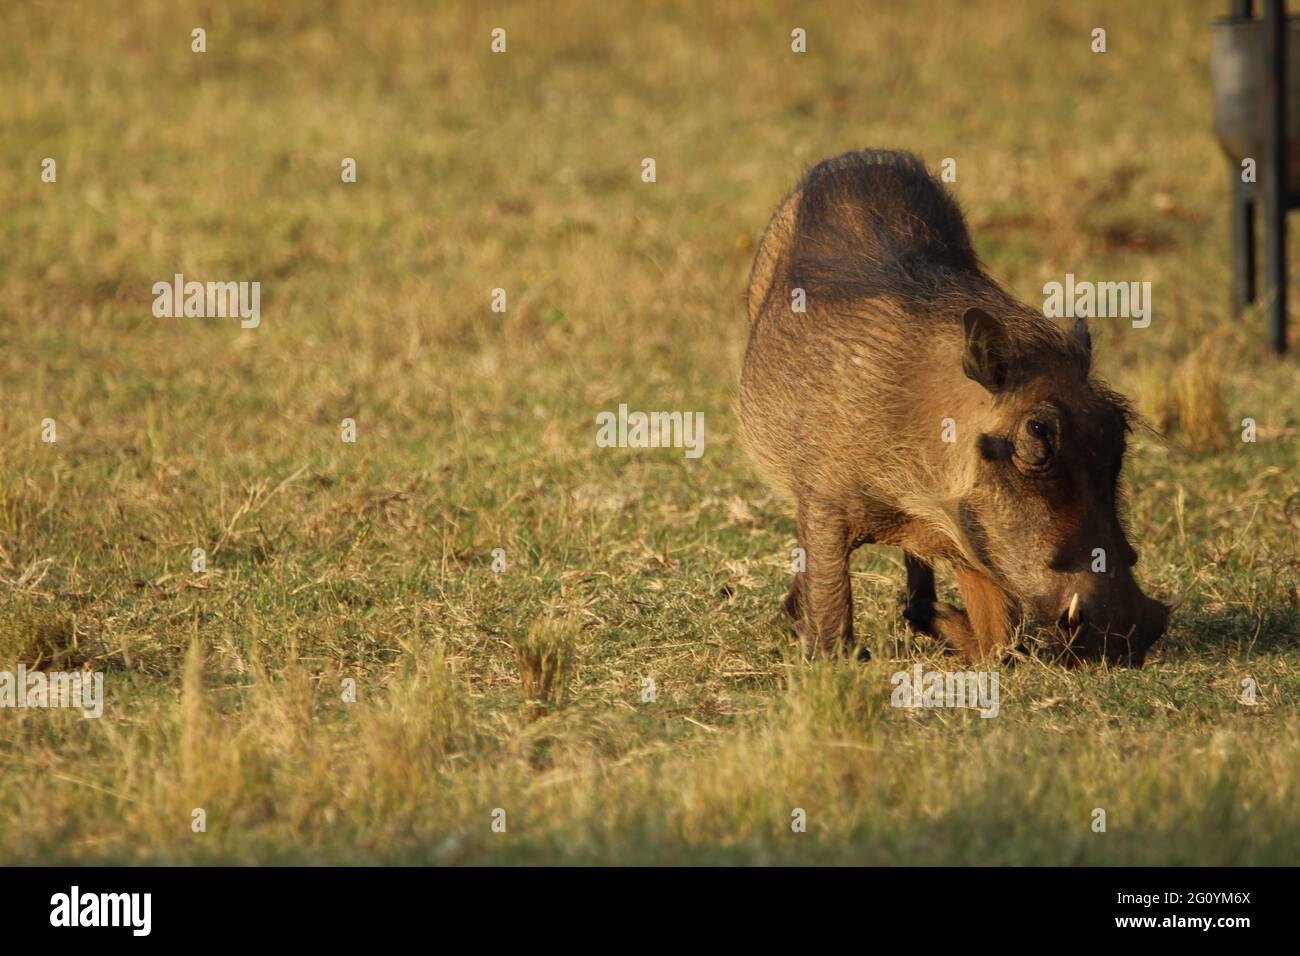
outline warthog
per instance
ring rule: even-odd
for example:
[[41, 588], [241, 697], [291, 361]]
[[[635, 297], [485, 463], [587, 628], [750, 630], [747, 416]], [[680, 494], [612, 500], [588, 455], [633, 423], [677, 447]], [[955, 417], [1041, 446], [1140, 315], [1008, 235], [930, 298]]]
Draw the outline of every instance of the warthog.
[[[1131, 572], [1137, 558], [1121, 519], [1120, 474], [1133, 415], [1125, 400], [1091, 375], [1091, 337], [1083, 320], [1068, 333], [1000, 288], [979, 266], [957, 203], [914, 156], [903, 152], [865, 150], [825, 161], [810, 171], [768, 224], [753, 265], [748, 296], [750, 334], [741, 377], [740, 406], [747, 446], [767, 477], [793, 501], [802, 560], [784, 605], [808, 654], [853, 646], [849, 555], [862, 543], [881, 543], [903, 549], [907, 576], [906, 621], [974, 661], [1006, 650], [1021, 621], [1037, 622], [1069, 657], [1138, 664], [1166, 628], [1170, 607], [1143, 594]], [[937, 602], [933, 566], [941, 560], [952, 566], [966, 610]]]

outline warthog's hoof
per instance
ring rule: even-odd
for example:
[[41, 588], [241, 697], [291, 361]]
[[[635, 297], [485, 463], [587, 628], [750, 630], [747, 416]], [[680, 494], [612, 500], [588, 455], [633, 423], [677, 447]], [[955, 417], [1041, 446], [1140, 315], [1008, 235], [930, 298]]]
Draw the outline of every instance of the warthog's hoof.
[[871, 659], [870, 651], [863, 645], [858, 645], [851, 631], [834, 638], [826, 638], [816, 639], [806, 635], [809, 625], [805, 622], [797, 619], [791, 622], [791, 630], [798, 641], [805, 660], [809, 661], [827, 658], [854, 658], [859, 661], [867, 661]]
[[871, 660], [871, 653], [865, 645], [840, 645], [835, 647], [813, 646], [801, 641], [801, 645], [805, 660], [811, 661], [831, 657], [851, 657], [859, 662], [866, 662]]

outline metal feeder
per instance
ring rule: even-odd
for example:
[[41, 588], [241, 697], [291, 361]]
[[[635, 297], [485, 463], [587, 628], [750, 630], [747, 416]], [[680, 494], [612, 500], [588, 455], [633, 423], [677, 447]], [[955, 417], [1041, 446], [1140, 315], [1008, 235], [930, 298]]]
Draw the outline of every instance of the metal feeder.
[[[1211, 64], [1216, 134], [1231, 163], [1234, 279], [1233, 304], [1236, 312], [1255, 301], [1255, 208], [1261, 207], [1264, 233], [1265, 299], [1269, 306], [1270, 344], [1279, 354], [1286, 351], [1287, 274], [1286, 263], [1286, 212], [1300, 206], [1300, 18], [1286, 18], [1283, 0], [1264, 0], [1264, 17], [1252, 17], [1252, 0], [1232, 0], [1229, 17], [1214, 22]], [[1242, 183], [1242, 161], [1254, 158], [1258, 183]]]

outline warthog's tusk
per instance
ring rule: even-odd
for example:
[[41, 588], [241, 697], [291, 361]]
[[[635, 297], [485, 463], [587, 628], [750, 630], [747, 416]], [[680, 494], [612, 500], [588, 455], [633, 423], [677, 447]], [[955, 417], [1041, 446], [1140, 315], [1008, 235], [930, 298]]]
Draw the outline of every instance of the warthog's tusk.
[[1079, 597], [1076, 591], [1072, 597], [1067, 614], [1067, 619], [1068, 623], [1071, 627], [1076, 626], [1079, 622], [1079, 610], [1078, 612]]
[[1181, 592], [1176, 595], [1172, 601], [1166, 603], [1167, 611], [1171, 614], [1183, 605], [1186, 600], [1186, 592]]

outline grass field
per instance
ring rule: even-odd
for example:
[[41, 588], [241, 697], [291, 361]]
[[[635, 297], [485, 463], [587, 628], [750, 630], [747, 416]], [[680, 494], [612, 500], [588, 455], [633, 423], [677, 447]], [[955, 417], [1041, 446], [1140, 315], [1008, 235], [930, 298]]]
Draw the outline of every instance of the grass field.
[[[1291, 864], [1300, 838], [1300, 371], [1266, 352], [1263, 313], [1230, 316], [1226, 163], [1210, 133], [1209, 22], [1225, 3], [693, 4], [372, 4], [147, 3], [5, 4], [0, 32], [0, 666], [90, 667], [106, 674], [103, 718], [62, 710], [0, 710], [0, 862]], [[1126, 469], [1141, 579], [1151, 593], [1189, 595], [1144, 670], [1064, 669], [1028, 659], [1002, 670], [1000, 714], [891, 708], [892, 672], [954, 666], [935, 643], [909, 635], [900, 617], [901, 553], [866, 547], [855, 558], [856, 629], [875, 653], [870, 663], [802, 662], [779, 611], [794, 532], [789, 507], [762, 484], [739, 443], [734, 391], [747, 328], [742, 297], [756, 241], [778, 201], [810, 163], [859, 146], [911, 148], [933, 167], [951, 156], [977, 250], [995, 276], [1031, 304], [1061, 277], [1152, 281], [1153, 323], [1093, 322], [1100, 369], [1148, 417]], [[618, 407], [704, 411], [707, 452], [596, 448], [595, 415]], [[261, 282], [261, 321], [153, 317], [151, 286], [173, 277]], [[790, 52], [792, 28], [807, 29], [807, 54]], [[488, 50], [496, 26], [507, 28], [507, 53]], [[207, 53], [190, 52], [193, 28], [206, 28]], [[1090, 51], [1093, 28], [1107, 29], [1107, 52]], [[340, 181], [343, 158], [356, 159], [357, 182]], [[43, 158], [57, 160], [57, 182], [41, 181]], [[506, 289], [507, 312], [492, 312], [492, 289]], [[1258, 422], [1257, 442], [1240, 440], [1245, 417]]]

